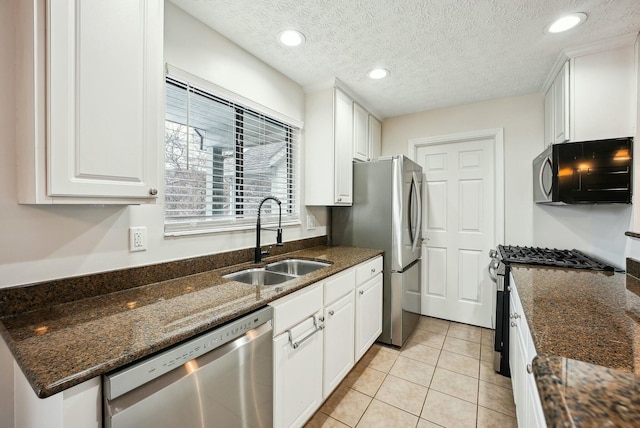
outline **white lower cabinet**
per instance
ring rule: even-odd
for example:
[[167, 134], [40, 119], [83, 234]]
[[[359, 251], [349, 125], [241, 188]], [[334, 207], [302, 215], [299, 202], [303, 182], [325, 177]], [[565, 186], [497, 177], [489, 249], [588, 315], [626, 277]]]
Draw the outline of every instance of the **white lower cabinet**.
[[524, 314], [513, 277], [510, 277], [510, 300], [509, 359], [517, 422], [519, 428], [531, 428], [546, 427], [545, 420], [534, 376], [532, 372], [532, 361], [536, 354], [535, 346]]
[[380, 256], [270, 303], [273, 308], [274, 350], [273, 396], [274, 404], [273, 427], [301, 427], [320, 407], [322, 403], [339, 384], [381, 333], [382, 325], [382, 257]]
[[295, 427], [302, 426], [314, 413], [322, 402], [323, 336], [320, 319], [323, 315], [319, 312], [287, 331], [274, 338], [274, 414], [273, 427]]
[[354, 364], [354, 295], [352, 290], [351, 292], [332, 304], [326, 307], [324, 311], [325, 326], [324, 337], [324, 352], [323, 397], [327, 398], [329, 395], [348, 373]]
[[379, 273], [364, 283], [356, 288], [355, 303], [355, 357], [358, 361], [375, 341], [382, 331], [382, 302], [383, 280], [381, 267]]

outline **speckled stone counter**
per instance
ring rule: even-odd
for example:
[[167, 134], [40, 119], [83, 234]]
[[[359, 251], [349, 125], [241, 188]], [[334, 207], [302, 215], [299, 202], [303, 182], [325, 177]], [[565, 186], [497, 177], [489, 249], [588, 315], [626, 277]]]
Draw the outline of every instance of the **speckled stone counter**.
[[518, 265], [513, 264], [512, 272], [538, 356], [534, 359], [533, 369], [548, 426], [640, 426], [640, 405], [637, 388], [640, 381], [640, 329], [637, 321], [640, 317], [640, 297], [631, 291], [639, 282], [636, 278], [620, 273], [598, 272]]
[[[239, 264], [164, 281], [139, 286], [27, 312], [21, 312], [0, 319], [0, 332], [37, 395], [43, 398], [163, 349], [265, 305], [278, 298], [379, 255], [382, 251], [347, 247], [331, 247], [321, 246], [266, 258], [264, 263], [292, 257], [330, 261], [330, 266], [276, 286], [253, 286], [223, 279], [222, 275], [254, 266], [250, 263]], [[4, 294], [19, 295], [20, 290], [10, 289]], [[11, 299], [1, 295], [4, 304], [11, 304]], [[59, 287], [64, 287], [64, 281], [60, 281]]]

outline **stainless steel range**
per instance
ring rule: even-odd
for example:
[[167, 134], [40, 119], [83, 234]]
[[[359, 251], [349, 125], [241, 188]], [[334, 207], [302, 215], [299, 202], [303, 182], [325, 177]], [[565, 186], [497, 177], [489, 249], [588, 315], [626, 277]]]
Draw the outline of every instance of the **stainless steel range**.
[[563, 250], [532, 247], [507, 246], [499, 245], [496, 250], [490, 250], [491, 261], [489, 265], [489, 273], [492, 280], [496, 283], [497, 289], [495, 320], [494, 365], [495, 371], [505, 376], [510, 376], [509, 359], [509, 276], [511, 263], [515, 263], [573, 269], [584, 269], [600, 271], [617, 271], [615, 267], [577, 250]]

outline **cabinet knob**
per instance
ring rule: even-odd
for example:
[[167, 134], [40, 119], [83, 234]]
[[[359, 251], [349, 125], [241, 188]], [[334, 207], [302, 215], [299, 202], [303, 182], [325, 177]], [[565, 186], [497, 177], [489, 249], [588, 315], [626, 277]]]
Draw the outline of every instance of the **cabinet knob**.
[[329, 313], [330, 316], [333, 316], [335, 312], [333, 311], [335, 310], [330, 310]]
[[149, 194], [152, 196], [156, 196], [158, 192], [158, 190], [154, 188], [150, 188], [149, 190]]
[[509, 291], [513, 290], [512, 289], [511, 286], [508, 286], [507, 289]]
[[516, 325], [517, 325], [515, 321], [511, 321], [510, 325], [512, 326], [510, 327], [516, 327]]
[[527, 373], [531, 374], [532, 372], [532, 364], [527, 364], [526, 368], [527, 372]]
[[359, 292], [360, 295], [363, 295], [364, 293], [363, 289], [362, 291], [361, 289]]
[[337, 198], [337, 202], [341, 202], [342, 200], [342, 198]]
[[371, 273], [375, 273], [376, 271], [375, 267], [374, 269], [373, 267], [371, 270]]

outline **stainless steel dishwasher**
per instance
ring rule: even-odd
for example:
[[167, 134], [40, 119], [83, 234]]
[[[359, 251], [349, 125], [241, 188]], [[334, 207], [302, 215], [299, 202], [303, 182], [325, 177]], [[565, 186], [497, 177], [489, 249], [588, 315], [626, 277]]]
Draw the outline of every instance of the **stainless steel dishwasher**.
[[104, 424], [105, 428], [176, 427], [186, 428], [223, 427], [271, 427], [273, 407], [272, 343], [272, 307], [265, 307], [124, 369], [103, 376], [104, 406]]

